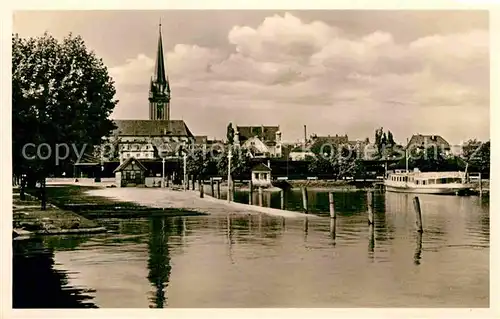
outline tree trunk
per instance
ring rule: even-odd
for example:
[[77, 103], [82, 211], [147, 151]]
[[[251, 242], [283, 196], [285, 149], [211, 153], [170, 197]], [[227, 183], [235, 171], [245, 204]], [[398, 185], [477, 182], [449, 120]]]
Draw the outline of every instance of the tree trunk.
[[41, 187], [40, 191], [41, 201], [41, 210], [46, 210], [46, 182], [44, 177], [41, 181]]

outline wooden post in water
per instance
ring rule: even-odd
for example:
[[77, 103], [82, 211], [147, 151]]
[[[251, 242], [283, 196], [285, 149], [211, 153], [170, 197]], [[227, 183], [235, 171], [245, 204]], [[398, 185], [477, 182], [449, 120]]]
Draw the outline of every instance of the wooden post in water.
[[211, 196], [215, 198], [214, 189], [214, 183], [213, 178], [210, 178], [210, 184], [211, 192]]
[[261, 186], [259, 186], [258, 189], [259, 206], [263, 206], [263, 190]]
[[281, 206], [280, 206], [283, 211], [285, 208], [284, 192], [283, 188], [282, 190], [281, 188], [280, 193]]
[[369, 225], [373, 225], [374, 223], [373, 203], [373, 190], [372, 192], [371, 190], [367, 192], [367, 201], [368, 217], [368, 221]]
[[199, 182], [199, 186], [200, 198], [204, 198], [204, 185], [203, 180], [200, 176]]
[[482, 196], [483, 194], [482, 180], [482, 176], [480, 172], [479, 175], [479, 195]]
[[307, 214], [308, 212], [308, 202], [307, 191], [306, 187], [303, 187], [302, 190], [302, 195], [303, 205], [304, 213]]
[[423, 232], [422, 218], [421, 213], [421, 208], [419, 200], [418, 196], [414, 197], [413, 202], [416, 215], [416, 219], [417, 231], [421, 233], [422, 232]]
[[249, 196], [248, 201], [249, 199], [249, 205], [253, 205], [253, 184], [251, 180], [249, 182]]
[[220, 182], [220, 180], [218, 180], [216, 181], [217, 185], [217, 199], [220, 199], [221, 197]]
[[336, 219], [336, 214], [334, 206], [334, 201], [333, 192], [329, 192], [329, 206], [330, 218]]
[[330, 218], [330, 233], [335, 245], [336, 233], [336, 218]]
[[192, 190], [195, 190], [196, 178], [196, 177], [193, 173], [192, 178]]
[[231, 201], [234, 201], [235, 191], [235, 182], [232, 178], [231, 180]]

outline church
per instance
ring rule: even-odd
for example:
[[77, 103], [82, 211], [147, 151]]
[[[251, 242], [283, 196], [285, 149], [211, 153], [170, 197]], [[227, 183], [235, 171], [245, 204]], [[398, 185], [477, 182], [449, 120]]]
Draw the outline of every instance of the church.
[[[181, 158], [181, 151], [196, 142], [196, 138], [183, 120], [174, 120], [170, 118], [171, 94], [169, 79], [166, 72], [160, 23], [155, 65], [149, 84], [149, 95], [148, 99], [149, 109], [149, 120], [137, 119], [114, 120], [116, 128], [109, 137], [105, 138], [96, 156], [87, 158], [86, 162], [76, 164], [75, 170], [79, 171], [79, 175], [110, 177], [113, 176], [113, 171], [129, 159], [139, 160], [146, 168], [150, 176], [158, 176], [162, 171], [162, 159], [165, 157], [167, 173], [173, 173], [179, 169], [179, 162]], [[100, 166], [100, 173], [98, 171]]]
[[[170, 120], [170, 109], [171, 93], [169, 81], [166, 71], [163, 49], [161, 29], [161, 23], [160, 25], [155, 66], [150, 80], [149, 91], [149, 120], [115, 120], [116, 129], [112, 134], [108, 141], [112, 142], [113, 148], [117, 148], [114, 153], [110, 154], [105, 151], [104, 155], [117, 156], [121, 164], [129, 158], [144, 160], [157, 159], [164, 156], [173, 157], [178, 156], [181, 148], [187, 145], [195, 142], [195, 138], [183, 120]], [[108, 157], [108, 160], [113, 159]]]

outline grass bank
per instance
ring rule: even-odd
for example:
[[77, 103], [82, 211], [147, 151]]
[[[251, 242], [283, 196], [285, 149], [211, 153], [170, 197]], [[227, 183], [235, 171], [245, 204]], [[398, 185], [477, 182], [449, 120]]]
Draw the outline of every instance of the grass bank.
[[88, 219], [73, 212], [61, 209], [53, 205], [47, 205], [46, 210], [41, 210], [40, 201], [28, 193], [24, 201], [20, 199], [18, 190], [14, 190], [13, 203], [13, 226], [15, 235], [48, 234], [85, 233], [99, 233], [107, 230], [94, 221]]

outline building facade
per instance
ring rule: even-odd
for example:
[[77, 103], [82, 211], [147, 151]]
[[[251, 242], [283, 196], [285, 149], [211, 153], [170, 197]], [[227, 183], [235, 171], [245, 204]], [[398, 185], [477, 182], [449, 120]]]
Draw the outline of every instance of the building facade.
[[282, 148], [283, 142], [279, 126], [267, 126], [261, 125], [259, 126], [237, 126], [234, 135], [234, 144], [248, 150], [251, 156], [257, 158], [281, 158], [283, 153]]

